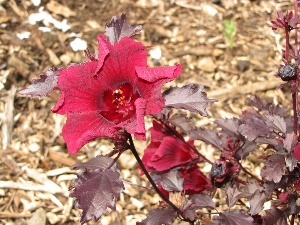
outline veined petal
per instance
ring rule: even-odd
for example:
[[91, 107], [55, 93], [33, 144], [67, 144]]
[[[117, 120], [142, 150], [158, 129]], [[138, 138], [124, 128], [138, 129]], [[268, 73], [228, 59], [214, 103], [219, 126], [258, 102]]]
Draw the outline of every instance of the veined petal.
[[107, 41], [105, 35], [100, 35], [96, 38], [98, 39], [98, 43], [100, 47], [100, 48], [98, 52], [98, 63], [96, 68], [95, 71], [94, 75], [96, 75], [102, 67], [106, 56], [108, 55], [110, 51], [109, 48], [110, 43]]
[[86, 63], [78, 65], [71, 66], [67, 69], [63, 69], [58, 79], [58, 87], [61, 91], [61, 97], [59, 101], [53, 109], [53, 111], [59, 114], [64, 114], [70, 112], [85, 112], [90, 111], [99, 110], [99, 105], [101, 94], [101, 89], [99, 90], [100, 82], [95, 80], [92, 75], [94, 72], [98, 62], [86, 62]]
[[212, 187], [210, 180], [200, 171], [198, 166], [196, 166], [186, 169], [181, 170], [181, 174], [184, 179], [184, 189], [187, 194], [196, 194]]
[[137, 120], [137, 124], [134, 135], [141, 139], [145, 140], [146, 139], [145, 134], [146, 131], [145, 130], [144, 116], [145, 116], [146, 105], [147, 101], [144, 99], [140, 98], [135, 101], [136, 113]]
[[62, 133], [63, 137], [67, 144], [69, 153], [72, 154], [76, 154], [80, 149], [82, 147], [89, 142], [99, 137], [113, 137], [115, 132], [114, 128], [111, 123], [106, 120], [96, 111], [93, 112], [83, 113], [76, 112], [67, 114], [67, 121], [63, 129]]
[[170, 169], [173, 167], [182, 165], [190, 161], [195, 158], [196, 158], [196, 156], [191, 150], [186, 148], [182, 143], [182, 142], [170, 136], [168, 136], [164, 138], [159, 147], [156, 151], [155, 154], [152, 155], [151, 160], [147, 162], [148, 166], [155, 168], [158, 171], [162, 171]]
[[163, 67], [157, 67], [153, 68], [141, 67], [136, 66], [135, 68], [137, 73], [137, 76], [142, 79], [149, 82], [153, 82], [157, 81], [161, 79], [168, 79], [172, 80], [179, 76], [181, 74], [182, 70], [182, 66], [179, 64], [175, 66]]

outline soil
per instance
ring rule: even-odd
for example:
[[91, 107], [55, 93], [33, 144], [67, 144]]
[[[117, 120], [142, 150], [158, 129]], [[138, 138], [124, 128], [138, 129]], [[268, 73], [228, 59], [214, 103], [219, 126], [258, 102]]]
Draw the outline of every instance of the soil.
[[[70, 187], [76, 175], [69, 167], [77, 161], [84, 161], [98, 154], [105, 154], [112, 149], [111, 143], [104, 139], [94, 141], [87, 145], [76, 155], [69, 155], [61, 134], [66, 117], [53, 114], [51, 110], [59, 98], [59, 92], [55, 91], [49, 96], [42, 99], [31, 99], [20, 96], [18, 92], [26, 87], [35, 78], [49, 67], [66, 67], [71, 63], [79, 63], [85, 60], [84, 51], [72, 49], [71, 44], [77, 37], [87, 42], [87, 48], [93, 52], [97, 49], [97, 35], [104, 32], [105, 24], [109, 22], [112, 16], [126, 13], [127, 19], [130, 23], [143, 25], [143, 32], [135, 38], [146, 46], [151, 46], [148, 62], [150, 66], [164, 66], [179, 63], [183, 65], [183, 75], [167, 86], [181, 86], [188, 83], [203, 84], [208, 97], [219, 100], [208, 109], [208, 117], [195, 116], [198, 126], [209, 126], [212, 119], [237, 116], [247, 107], [246, 99], [249, 94], [256, 94], [272, 103], [291, 105], [291, 96], [285, 93], [285, 89], [275, 89], [282, 81], [274, 76], [281, 62], [281, 50], [284, 46], [283, 34], [270, 28], [270, 20], [275, 17], [277, 10], [285, 11], [292, 8], [292, 0], [262, 1], [238, 0], [109, 0], [80, 1], [66, 0], [35, 1], [25, 0], [0, 0], [0, 109], [1, 113], [0, 184], [0, 224], [32, 225], [57, 224], [79, 224], [80, 210], [75, 208], [73, 200], [68, 197]], [[116, 212], [109, 212], [97, 222], [91, 221], [86, 224], [133, 224], [144, 219], [149, 209], [154, 208], [160, 200], [156, 194], [138, 185], [148, 186], [147, 181], [139, 176], [136, 162], [131, 154], [125, 153], [119, 163], [123, 178], [127, 181], [126, 188], [117, 205]], [[35, 24], [28, 23], [31, 15], [44, 11], [61, 24], [69, 24], [69, 29], [60, 28], [52, 23], [40, 21]], [[229, 47], [229, 40], [224, 37], [224, 20], [234, 22], [236, 30], [232, 36], [233, 48]], [[147, 143], [136, 140], [136, 144], [141, 154]], [[248, 166], [262, 166], [254, 157]], [[212, 152], [210, 146], [202, 146], [201, 150]], [[209, 153], [208, 157], [214, 161], [213, 153]]]

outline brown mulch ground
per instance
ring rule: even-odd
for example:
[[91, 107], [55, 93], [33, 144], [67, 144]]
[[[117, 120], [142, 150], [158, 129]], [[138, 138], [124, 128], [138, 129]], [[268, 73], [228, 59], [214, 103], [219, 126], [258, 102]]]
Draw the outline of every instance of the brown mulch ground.
[[[74, 208], [73, 200], [68, 198], [69, 188], [76, 174], [68, 168], [78, 160], [82, 161], [111, 150], [111, 144], [105, 140], [95, 141], [87, 145], [75, 156], [68, 156], [66, 146], [61, 136], [61, 130], [66, 117], [53, 114], [51, 109], [59, 98], [59, 93], [55, 92], [42, 100], [25, 98], [18, 95], [18, 91], [27, 86], [32, 79], [53, 65], [66, 67], [70, 63], [78, 63], [85, 59], [83, 51], [74, 51], [69, 44], [77, 37], [88, 42], [88, 48], [92, 51], [97, 48], [96, 35], [104, 32], [104, 27], [111, 17], [125, 12], [129, 21], [135, 24], [142, 24], [144, 28], [142, 34], [136, 38], [148, 46], [153, 46], [152, 50], [162, 51], [159, 60], [149, 54], [149, 66], [183, 64], [183, 75], [171, 85], [181, 85], [192, 82], [204, 85], [209, 97], [220, 100], [209, 108], [209, 118], [199, 118], [198, 125], [202, 126], [209, 125], [211, 118], [228, 117], [236, 116], [246, 107], [245, 100], [248, 94], [255, 93], [271, 102], [289, 104], [290, 96], [275, 88], [282, 82], [273, 76], [280, 64], [283, 41], [280, 35], [270, 29], [270, 19], [274, 18], [276, 10], [285, 10], [292, 7], [292, 1], [288, 0], [269, 1], [229, 0], [121, 0], [85, 1], [59, 0], [42, 1], [37, 7], [29, 0], [0, 0], [0, 110], [1, 114], [0, 183], [0, 224], [36, 225], [53, 224], [78, 224], [80, 211]], [[137, 186], [126, 184], [126, 188], [117, 206], [117, 212], [108, 213], [98, 223], [92, 221], [87, 224], [134, 224], [144, 218], [147, 211], [158, 203], [159, 199], [157, 195]], [[146, 181], [138, 176], [137, 166], [133, 157], [127, 152], [119, 162], [123, 178], [131, 183], [146, 185]], [[40, 12], [47, 12], [58, 22], [65, 21], [71, 28], [63, 30], [50, 23], [38, 22], [32, 25], [28, 22], [30, 15]], [[234, 47], [231, 51], [223, 34], [225, 19], [236, 22], [236, 29]], [[147, 143], [137, 142], [141, 154]], [[30, 32], [29, 38], [24, 38], [25, 32]]]

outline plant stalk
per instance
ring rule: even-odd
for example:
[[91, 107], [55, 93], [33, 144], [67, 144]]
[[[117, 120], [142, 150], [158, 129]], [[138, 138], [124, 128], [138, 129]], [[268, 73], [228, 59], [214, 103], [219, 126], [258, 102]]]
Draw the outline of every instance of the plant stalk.
[[[132, 136], [130, 134], [129, 136], [130, 150], [131, 150], [138, 163], [149, 181], [152, 186], [158, 195], [169, 205], [178, 213], [184, 218], [182, 211], [167, 198], [160, 190], [157, 186], [149, 173], [145, 167], [140, 157], [139, 156], [137, 151], [133, 142]], [[192, 221], [185, 219], [184, 219], [185, 221], [192, 222]]]

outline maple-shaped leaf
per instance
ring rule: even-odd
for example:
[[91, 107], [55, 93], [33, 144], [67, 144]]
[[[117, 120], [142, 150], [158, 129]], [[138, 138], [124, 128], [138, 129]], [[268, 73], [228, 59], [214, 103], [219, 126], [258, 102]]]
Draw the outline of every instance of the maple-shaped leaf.
[[144, 225], [159, 225], [163, 224], [168, 225], [172, 224], [173, 220], [176, 218], [177, 214], [178, 213], [174, 210], [170, 208], [166, 208], [162, 209], [154, 209], [150, 211], [147, 215], [147, 218], [139, 223], [137, 224]]
[[221, 223], [215, 223], [213, 224], [228, 225], [255, 225], [253, 218], [250, 216], [245, 212], [240, 210], [235, 210], [237, 211], [231, 211], [218, 214], [220, 215], [216, 218], [214, 218], [214, 220], [218, 220]]
[[193, 129], [195, 128], [194, 124], [193, 124], [191, 119], [189, 118], [187, 118], [186, 114], [182, 113], [176, 113], [178, 114], [174, 114], [168, 121], [177, 127], [179, 127], [183, 132], [188, 133]]
[[261, 172], [261, 176], [265, 179], [269, 181], [274, 181], [275, 183], [279, 183], [284, 173], [285, 165], [285, 159], [284, 155], [274, 154], [267, 159], [267, 160], [264, 167], [262, 168]]
[[292, 152], [297, 144], [298, 140], [297, 135], [293, 132], [291, 133], [287, 133], [285, 139], [283, 141], [283, 145], [286, 150], [290, 153]]
[[283, 133], [286, 133], [287, 126], [285, 121], [283, 117], [276, 115], [272, 115], [268, 113], [263, 116], [266, 123], [266, 124], [275, 130], [277, 130]]
[[249, 103], [255, 107], [260, 111], [264, 111], [268, 112], [273, 115], [277, 115], [283, 117], [287, 116], [289, 113], [288, 109], [280, 107], [280, 106], [273, 104], [269, 104], [267, 101], [260, 98], [256, 95], [252, 95], [247, 99]]
[[246, 195], [245, 193], [240, 191], [237, 187], [228, 187], [226, 190], [227, 196], [227, 200], [226, 198], [227, 204], [230, 208], [235, 205], [238, 200], [242, 197], [245, 197]]
[[218, 149], [221, 150], [223, 149], [222, 142], [218, 134], [215, 130], [206, 129], [202, 128], [197, 128], [195, 129], [194, 129], [189, 132], [190, 138], [192, 140], [200, 140], [206, 143], [207, 144], [209, 144]]
[[131, 37], [135, 35], [140, 34], [142, 27], [141, 25], [135, 26], [130, 25], [126, 20], [126, 16], [127, 15], [123, 14], [119, 17], [120, 16], [113, 16], [110, 22], [110, 23], [107, 24], [105, 29], [105, 33], [104, 33], [109, 42], [112, 44], [119, 41], [124, 37]]
[[263, 191], [257, 190], [256, 190], [252, 196], [249, 202], [250, 204], [250, 209], [249, 213], [252, 215], [253, 215], [257, 214], [261, 212], [263, 208], [263, 204], [264, 204], [266, 199], [266, 195]]
[[251, 96], [247, 98], [247, 101], [252, 105], [256, 107], [259, 111], [264, 110], [268, 110], [269, 106], [269, 103], [265, 100], [260, 98], [256, 95], [252, 94], [254, 95], [249, 95]]
[[273, 207], [269, 208], [271, 209], [265, 210], [265, 215], [263, 216], [263, 220], [265, 225], [287, 225], [287, 219], [284, 213], [284, 212], [273, 206]]
[[204, 194], [195, 194], [190, 196], [189, 200], [192, 201], [193, 204], [192, 204], [191, 208], [195, 209], [206, 208], [211, 208], [211, 209], [215, 208], [215, 204], [212, 199], [211, 196]]
[[249, 154], [251, 152], [257, 149], [258, 149], [259, 146], [253, 141], [250, 141], [246, 140], [242, 146], [243, 147], [241, 147], [237, 150], [235, 154], [237, 159], [242, 159], [246, 158]]
[[249, 193], [249, 197], [250, 197], [258, 190], [262, 191], [263, 189], [261, 185], [255, 181], [253, 180], [248, 180], [246, 188], [247, 192]]
[[222, 129], [222, 132], [226, 134], [228, 136], [240, 136], [239, 131], [239, 126], [242, 124], [240, 120], [236, 118], [232, 118], [228, 119], [229, 118], [222, 119], [224, 118], [219, 118], [213, 123], [217, 124], [218, 127]]
[[93, 218], [97, 221], [107, 210], [107, 208], [112, 208], [110, 209], [115, 210], [116, 202], [124, 188], [123, 182], [120, 178], [120, 175], [118, 171], [114, 171], [107, 169], [108, 170], [101, 171], [97, 170], [93, 171], [87, 171], [81, 172], [77, 174], [77, 179], [74, 180], [73, 185], [73, 190], [69, 196], [77, 199], [77, 207], [83, 210], [80, 221], [82, 224], [92, 219]]
[[257, 137], [262, 136], [266, 136], [271, 133], [271, 131], [259, 113], [253, 109], [249, 109], [245, 111], [244, 111], [242, 115], [240, 115], [240, 117], [243, 122], [244, 123], [239, 126], [239, 131], [250, 141], [254, 141]]
[[288, 168], [291, 173], [297, 165], [298, 164], [298, 160], [295, 158], [293, 154], [287, 154], [285, 158], [286, 164], [286, 165]]
[[49, 95], [52, 91], [57, 85], [57, 80], [62, 69], [63, 68], [57, 68], [53, 67], [55, 68], [50, 68], [46, 71], [41, 74], [40, 73], [40, 78], [36, 78], [32, 79], [32, 84], [29, 85], [24, 89], [19, 92], [20, 95], [28, 96], [32, 98], [37, 97], [41, 99], [47, 95]]
[[[95, 157], [86, 162], [76, 162], [72, 167], [71, 165], [71, 169], [76, 170], [80, 169], [85, 170], [93, 170], [97, 169], [101, 170], [101, 171], [106, 169], [110, 166], [111, 166], [114, 161], [114, 160], [106, 156], [99, 155]], [[111, 168], [114, 169], [116, 168], [116, 165], [115, 165]]]
[[204, 87], [203, 85], [192, 84], [188, 84], [181, 87], [172, 87], [167, 90], [163, 92], [163, 96], [166, 100], [165, 105], [167, 107], [171, 107], [179, 109], [185, 109], [190, 111], [191, 112], [197, 112], [201, 114], [199, 115], [206, 116], [207, 116], [206, 108], [212, 103], [217, 101], [218, 100], [208, 99], [206, 93], [202, 91]]
[[208, 208], [213, 209], [215, 208], [215, 204], [210, 196], [205, 194], [193, 194], [195, 195], [191, 195], [189, 199], [183, 208], [184, 214], [184, 216], [188, 218], [193, 221], [194, 221], [196, 216], [196, 212], [195, 210], [203, 208]]

